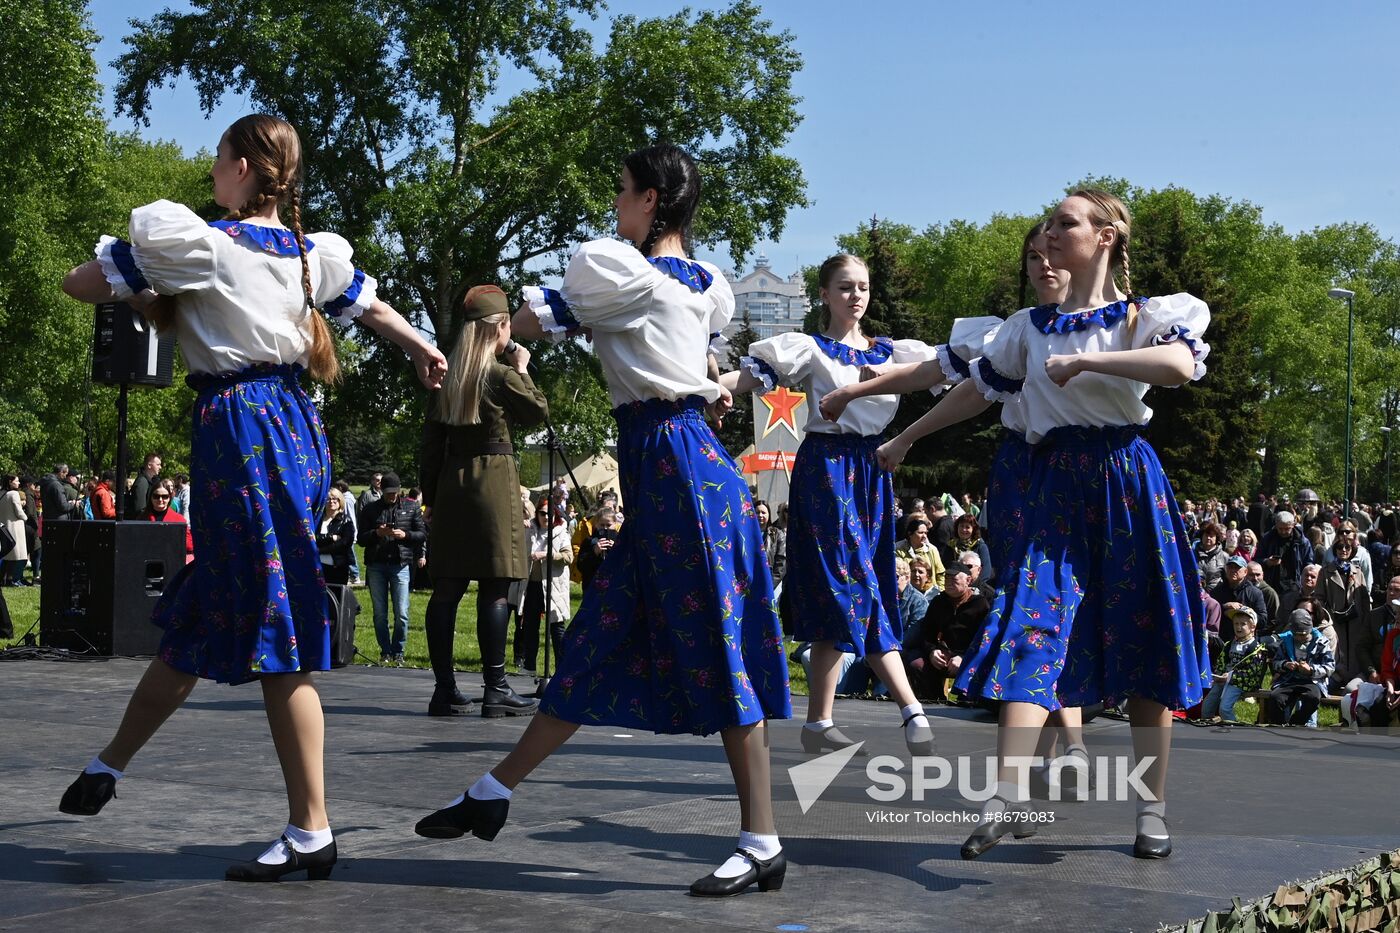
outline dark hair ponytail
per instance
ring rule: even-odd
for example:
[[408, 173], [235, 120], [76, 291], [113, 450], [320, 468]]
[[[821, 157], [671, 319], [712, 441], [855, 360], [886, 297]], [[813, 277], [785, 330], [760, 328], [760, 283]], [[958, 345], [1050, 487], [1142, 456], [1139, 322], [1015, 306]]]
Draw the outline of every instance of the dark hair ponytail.
[[648, 257], [657, 240], [664, 234], [674, 232], [680, 235], [689, 249], [690, 228], [699, 199], [701, 187], [700, 175], [692, 158], [680, 148], [668, 143], [660, 143], [631, 153], [623, 161], [638, 193], [653, 189], [657, 192], [657, 207], [649, 233], [638, 249]]

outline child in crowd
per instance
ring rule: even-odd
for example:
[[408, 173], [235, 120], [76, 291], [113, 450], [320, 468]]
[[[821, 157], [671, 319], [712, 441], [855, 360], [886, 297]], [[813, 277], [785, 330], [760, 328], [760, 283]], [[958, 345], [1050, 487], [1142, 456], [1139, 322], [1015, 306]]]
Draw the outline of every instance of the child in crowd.
[[1233, 625], [1234, 637], [1221, 657], [1217, 666], [1219, 671], [1213, 675], [1211, 688], [1203, 702], [1201, 718], [1209, 720], [1218, 716], [1226, 722], [1237, 722], [1234, 710], [1236, 704], [1245, 694], [1262, 689], [1264, 675], [1271, 661], [1271, 651], [1256, 635], [1258, 620], [1254, 609], [1232, 602], [1223, 607], [1225, 617]]

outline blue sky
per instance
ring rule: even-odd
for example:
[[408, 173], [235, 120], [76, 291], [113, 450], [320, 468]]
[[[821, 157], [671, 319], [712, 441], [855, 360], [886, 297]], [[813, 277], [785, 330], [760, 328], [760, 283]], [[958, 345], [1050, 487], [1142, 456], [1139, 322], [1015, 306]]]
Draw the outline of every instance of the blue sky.
[[[834, 238], [874, 214], [918, 227], [954, 219], [984, 220], [997, 212], [1029, 212], [1053, 200], [1065, 184], [1089, 174], [1123, 177], [1145, 187], [1175, 186], [1255, 202], [1270, 220], [1294, 231], [1341, 221], [1370, 222], [1389, 238], [1400, 235], [1400, 134], [1394, 40], [1400, 33], [1400, 5], [1385, 3], [1318, 3], [1180, 0], [1164, 3], [896, 0], [783, 0], [763, 5], [776, 27], [791, 31], [806, 63], [795, 83], [804, 119], [785, 150], [804, 165], [812, 207], [792, 214], [780, 242], [759, 244], [779, 273], [819, 261], [834, 250]], [[246, 109], [232, 100], [206, 123], [187, 80], [154, 95], [148, 138], [174, 139], [190, 152], [212, 146], [223, 126]], [[107, 64], [121, 52], [128, 19], [186, 5], [180, 0], [93, 0], [93, 25], [104, 38], [96, 51], [104, 85], [116, 80]], [[617, 0], [610, 12], [656, 15], [681, 5]]]

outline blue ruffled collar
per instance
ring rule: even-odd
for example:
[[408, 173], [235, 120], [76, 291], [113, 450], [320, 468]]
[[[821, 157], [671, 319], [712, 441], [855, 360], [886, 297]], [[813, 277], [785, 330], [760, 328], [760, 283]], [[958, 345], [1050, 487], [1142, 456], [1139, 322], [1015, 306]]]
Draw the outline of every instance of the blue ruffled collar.
[[1137, 298], [1127, 298], [1104, 307], [1073, 313], [1061, 313], [1057, 304], [1049, 304], [1036, 307], [1029, 312], [1032, 324], [1043, 334], [1064, 334], [1085, 330], [1094, 325], [1108, 329], [1113, 327], [1128, 314], [1129, 309], [1135, 302], [1141, 306], [1145, 299]]
[[893, 353], [893, 341], [887, 337], [876, 337], [868, 350], [859, 350], [819, 333], [811, 335], [819, 347], [829, 358], [850, 366], [876, 365], [886, 362]]
[[656, 257], [647, 257], [648, 262], [665, 271], [697, 293], [704, 293], [713, 284], [713, 275], [698, 262], [671, 256], [660, 256]]
[[[265, 226], [238, 221], [221, 220], [209, 222], [209, 226], [222, 230], [230, 236], [262, 251], [282, 256], [298, 256], [299, 252], [294, 233], [286, 228]], [[305, 238], [306, 249], [309, 253], [315, 247], [310, 238]]]

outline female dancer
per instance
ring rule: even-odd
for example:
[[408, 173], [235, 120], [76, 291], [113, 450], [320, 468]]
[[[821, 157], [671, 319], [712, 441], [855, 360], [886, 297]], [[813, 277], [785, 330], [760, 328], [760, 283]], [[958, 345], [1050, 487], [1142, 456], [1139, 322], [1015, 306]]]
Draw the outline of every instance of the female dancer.
[[[833, 724], [833, 705], [843, 652], [863, 657], [901, 705], [906, 744], [915, 755], [932, 755], [933, 732], [908, 681], [899, 651], [903, 637], [894, 562], [896, 538], [891, 478], [874, 459], [879, 435], [895, 416], [899, 398], [886, 394], [849, 407], [838, 421], [828, 423], [812, 410], [794, 467], [790, 497], [786, 601], [796, 640], [812, 642], [810, 700], [801, 743], [809, 753], [856, 744]], [[725, 374], [721, 381], [731, 392], [770, 391], [781, 383], [801, 386], [812, 398], [860, 379], [862, 367], [933, 360], [933, 348], [917, 340], [869, 339], [860, 328], [869, 303], [869, 273], [859, 257], [842, 254], [827, 259], [819, 269], [821, 295], [828, 318], [821, 334], [788, 333], [752, 344], [740, 370]]]
[[739, 794], [742, 830], [736, 854], [689, 890], [700, 896], [734, 895], [753, 884], [770, 891], [782, 886], [786, 865], [773, 821], [766, 719], [791, 716], [786, 664], [760, 532], [742, 475], [703, 419], [702, 408], [722, 400], [724, 389], [706, 378], [708, 335], [720, 331], [733, 313], [733, 294], [715, 267], [685, 258], [685, 242], [699, 196], [700, 176], [688, 154], [662, 143], [626, 157], [615, 202], [618, 234], [640, 247], [603, 239], [582, 245], [570, 263], [561, 290], [531, 289], [512, 322], [517, 337], [557, 337], [587, 326], [608, 379], [619, 431], [618, 457], [628, 516], [566, 633], [564, 652], [536, 716], [513, 751], [455, 801], [417, 823], [420, 836], [495, 838], [506, 818], [513, 789], [583, 724], [646, 728], [658, 733], [720, 733]]
[[1172, 711], [1199, 703], [1209, 676], [1200, 585], [1189, 538], [1157, 456], [1141, 434], [1152, 413], [1141, 401], [1149, 385], [1175, 386], [1203, 376], [1209, 310], [1190, 294], [1130, 301], [1113, 278], [1121, 270], [1128, 291], [1130, 216], [1122, 201], [1102, 191], [1081, 189], [1059, 204], [1046, 233], [1048, 260], [1072, 276], [1065, 302], [1013, 317], [988, 336], [971, 376], [986, 397], [1021, 396], [1029, 443], [1035, 445], [1023, 507], [1027, 537], [1020, 543], [981, 639], [958, 680], [959, 690], [1001, 702], [998, 753], [1001, 762], [996, 793], [985, 805], [982, 824], [963, 845], [962, 856], [974, 859], [1010, 831], [1019, 838], [1035, 832], [1027, 813], [1007, 807], [1021, 799], [1008, 760], [1033, 752], [1036, 728], [1061, 704], [1111, 703], [1127, 695], [1136, 757], [1153, 760], [1144, 776], [1151, 800], [1139, 800], [1134, 856], [1164, 858], [1172, 851], [1164, 815]]
[[[945, 382], [955, 386], [937, 406], [876, 452], [884, 469], [897, 469], [915, 440], [982, 413], [992, 404], [967, 377], [980, 356], [985, 339], [1003, 320], [991, 316], [956, 321], [948, 343], [937, 346], [937, 360], [908, 366], [828, 393], [819, 403], [827, 420], [840, 416], [852, 399], [892, 392], [902, 393], [927, 389], [939, 392]], [[1027, 420], [1019, 394], [1003, 399], [1001, 410], [1002, 440], [993, 458], [988, 483], [987, 518], [988, 568], [1000, 582], [1015, 570], [1008, 565], [1015, 555], [1015, 546], [1026, 534], [1023, 501], [1030, 473], [1032, 447], [1026, 441]], [[1082, 740], [1082, 709], [1069, 705], [1051, 712], [1046, 723], [1062, 732], [1067, 756], [1056, 769], [1049, 764], [1056, 754], [1057, 730], [1044, 728], [1035, 752], [1042, 764], [1029, 773], [1036, 796], [1051, 796], [1056, 774], [1066, 765], [1075, 767], [1082, 777], [1073, 788], [1061, 788], [1061, 792], [1085, 799], [1088, 793], [1089, 757]], [[1019, 303], [1025, 305], [1029, 285], [1034, 289], [1038, 307], [1058, 305], [1068, 292], [1070, 273], [1049, 263], [1046, 236], [1048, 220], [1032, 226], [1023, 238], [1019, 275]], [[1029, 315], [1033, 308], [1022, 308], [1012, 318]]]
[[[83, 302], [135, 301], [163, 328], [173, 323], [198, 396], [194, 405], [191, 475], [197, 491], [190, 506], [196, 556], [163, 596], [152, 619], [165, 629], [159, 653], [137, 686], [117, 733], [64, 794], [59, 808], [67, 814], [94, 815], [115, 795], [115, 786], [131, 759], [187, 697], [200, 676], [234, 685], [258, 679], [287, 789], [290, 817], [282, 837], [257, 859], [228, 868], [229, 880], [266, 881], [305, 869], [311, 878], [327, 878], [337, 856], [325, 809], [323, 765], [324, 719], [310, 672], [330, 667], [330, 625], [314, 530], [329, 484], [329, 457], [317, 411], [297, 379], [304, 366], [321, 382], [337, 378], [338, 365], [329, 328], [315, 310], [361, 320], [408, 351], [429, 388], [441, 381], [446, 361], [389, 306], [375, 299], [376, 282], [352, 266], [350, 244], [333, 233], [301, 233], [301, 151], [295, 128], [273, 116], [251, 115], [237, 120], [221, 138], [211, 171], [215, 200], [230, 211], [230, 219], [208, 224], [184, 207], [164, 200], [132, 211], [129, 242], [103, 237], [97, 259], [69, 272], [64, 291]], [[290, 228], [282, 225], [279, 208], [289, 207]]]
[[[444, 387], [431, 398], [423, 430], [421, 464], [425, 517], [430, 518], [429, 547], [434, 588], [427, 607], [425, 629], [436, 685], [427, 711], [434, 716], [452, 716], [469, 701], [457, 690], [453, 659], [453, 644], [458, 606], [472, 580], [477, 580], [477, 636], [482, 658], [485, 690], [482, 716], [533, 715], [538, 703], [515, 693], [506, 680], [505, 655], [510, 619], [510, 584], [529, 575], [518, 500], [519, 478], [513, 452], [511, 426], [528, 427], [541, 423], [547, 415], [546, 401], [528, 374], [529, 352], [511, 340], [508, 298], [496, 285], [480, 285], [468, 291], [463, 302], [464, 323], [453, 348]], [[510, 365], [496, 361], [504, 353]]]

